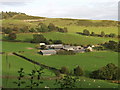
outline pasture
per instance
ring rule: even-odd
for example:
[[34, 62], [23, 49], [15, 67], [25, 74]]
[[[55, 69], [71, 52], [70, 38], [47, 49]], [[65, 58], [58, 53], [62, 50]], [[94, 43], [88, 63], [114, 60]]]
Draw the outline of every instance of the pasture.
[[[61, 40], [64, 42], [62, 43], [71, 44], [85, 45], [92, 44], [101, 44], [109, 41], [110, 40], [118, 41], [118, 39], [116, 38], [103, 38], [99, 37], [85, 36], [73, 33], [66, 33], [54, 32], [51, 32], [47, 33], [40, 33], [43, 34], [45, 37], [46, 38], [49, 40], [49, 39], [56, 40]], [[17, 34], [17, 40], [28, 41], [29, 41], [33, 38], [33, 34], [31, 33], [26, 33], [28, 34], [24, 33], [19, 33], [21, 34]]]
[[[85, 77], [79, 77], [82, 79], [80, 79], [81, 81], [77, 83], [78, 88], [79, 87], [88, 88], [111, 88], [109, 87], [113, 88], [117, 88], [118, 86], [117, 84], [111, 83], [108, 81], [100, 80], [96, 80], [88, 78], [88, 74], [92, 71], [97, 69], [103, 66], [104, 66], [109, 63], [113, 63], [117, 65], [118, 63], [118, 53], [109, 51], [99, 52], [82, 53], [72, 56], [60, 56], [56, 55], [50, 56], [41, 56], [38, 52], [37, 54], [37, 49], [34, 48], [35, 44], [25, 43], [6, 42], [5, 42], [3, 42], [3, 51], [7, 53], [8, 56], [7, 57], [8, 59], [6, 60], [6, 54], [2, 55], [3, 59], [2, 60], [3, 71], [3, 76], [10, 75], [10, 76], [14, 76], [16, 77], [17, 73], [17, 72], [21, 67], [24, 68], [26, 73], [30, 73], [31, 70], [35, 68], [35, 66], [34, 64], [29, 63], [29, 62], [22, 59], [18, 57], [11, 54], [11, 52], [15, 52], [22, 51], [23, 49], [24, 53], [20, 53], [27, 57], [40, 63], [51, 66], [58, 68], [61, 68], [62, 66], [66, 66], [71, 70], [77, 66], [78, 64], [83, 69], [85, 73], [84, 72]], [[3, 78], [3, 83], [4, 87], [8, 87], [12, 88], [13, 87], [17, 87], [11, 82], [16, 81], [16, 78], [15, 78]], [[54, 85], [55, 81], [53, 80], [44, 80], [44, 84], [40, 87], [43, 87], [48, 86], [52, 88], [56, 87], [60, 87]], [[45, 72], [43, 76], [50, 77], [55, 75], [51, 72], [52, 71], [47, 70], [43, 71]], [[30, 47], [35, 49], [29, 49], [26, 47]], [[27, 79], [26, 82], [29, 82]], [[39, 68], [37, 65], [36, 67]], [[91, 62], [93, 63], [90, 63]]]

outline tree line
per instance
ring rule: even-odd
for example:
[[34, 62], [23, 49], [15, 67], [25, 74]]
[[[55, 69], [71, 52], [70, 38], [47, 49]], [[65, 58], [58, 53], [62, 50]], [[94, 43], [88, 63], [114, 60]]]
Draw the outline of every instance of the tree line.
[[75, 33], [88, 36], [92, 36], [103, 37], [110, 37], [115, 38], [116, 37], [120, 38], [120, 35], [116, 35], [115, 33], [105, 34], [104, 30], [103, 32], [102, 30], [100, 34], [96, 34], [95, 32], [91, 32], [90, 34], [89, 30], [85, 29], [84, 28], [83, 32], [77, 32]]
[[65, 27], [63, 28], [56, 26], [52, 23], [51, 22], [48, 26], [45, 24], [41, 23], [40, 22], [36, 28], [30, 28], [30, 26], [26, 26], [18, 27], [17, 26], [13, 27], [6, 27], [2, 26], [2, 32], [6, 34], [9, 34], [13, 32], [18, 33], [31, 33], [29, 32], [33, 33], [36, 32], [34, 33], [43, 32], [41, 33], [55, 31], [64, 33], [68, 32], [67, 28]]

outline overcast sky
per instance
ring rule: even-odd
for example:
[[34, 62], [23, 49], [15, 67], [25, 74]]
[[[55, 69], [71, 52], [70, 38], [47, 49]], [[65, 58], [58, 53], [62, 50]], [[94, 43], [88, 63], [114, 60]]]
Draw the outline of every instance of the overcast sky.
[[22, 12], [30, 15], [46, 17], [59, 18], [72, 18], [87, 19], [104, 20], [118, 20], [118, 1], [120, 0], [0, 0], [0, 10], [5, 11], [11, 11]]

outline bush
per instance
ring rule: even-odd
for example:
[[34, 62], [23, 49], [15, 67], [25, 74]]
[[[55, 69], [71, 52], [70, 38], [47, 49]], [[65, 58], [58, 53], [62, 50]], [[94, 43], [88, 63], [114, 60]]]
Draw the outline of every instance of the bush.
[[53, 31], [57, 29], [56, 28], [54, 24], [52, 23], [51, 23], [48, 25], [49, 31]]
[[104, 31], [101, 32], [101, 37], [104, 37], [105, 35]]
[[53, 40], [53, 42], [52, 40], [53, 44], [62, 44], [62, 41], [60, 40]]
[[118, 67], [111, 63], [109, 64], [108, 64], [105, 66], [97, 70], [93, 71], [90, 75], [91, 78], [99, 79], [103, 79], [106, 80], [104, 79], [109, 80], [117, 80], [119, 78], [118, 74], [118, 70], [120, 70]]
[[86, 28], [84, 31], [83, 29], [83, 34], [89, 36], [90, 34], [90, 33]]
[[69, 74], [69, 69], [67, 67], [63, 66], [62, 68], [61, 66], [60, 72], [63, 74]]
[[46, 40], [46, 38], [41, 34], [35, 34], [34, 33], [32, 42], [35, 43], [45, 42]]
[[78, 65], [74, 70], [74, 75], [77, 76], [82, 76], [83, 75], [83, 71]]
[[61, 73], [59, 72], [61, 71], [54, 71], [55, 75], [59, 77]]
[[46, 48], [45, 44], [44, 46], [43, 44], [41, 47], [42, 50], [45, 50]]
[[15, 33], [10, 33], [8, 36], [9, 40], [15, 40], [17, 36], [16, 35]]

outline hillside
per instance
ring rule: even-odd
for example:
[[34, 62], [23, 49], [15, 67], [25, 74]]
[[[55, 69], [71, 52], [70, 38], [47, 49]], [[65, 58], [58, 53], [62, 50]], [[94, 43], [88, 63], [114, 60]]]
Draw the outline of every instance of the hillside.
[[[110, 40], [114, 40], [117, 41], [117, 37], [116, 39], [108, 38], [103, 38], [89, 37], [78, 35], [76, 35], [76, 32], [83, 32], [84, 28], [85, 29], [89, 30], [90, 34], [92, 32], [96, 32], [94, 33], [99, 34], [103, 31], [106, 33], [104, 34], [116, 33], [114, 34], [118, 35], [118, 23], [117, 21], [107, 20], [93, 20], [77, 19], [60, 18], [48, 18], [42, 17], [30, 16], [23, 13], [7, 12], [6, 14], [4, 11], [3, 16], [4, 18], [2, 23], [3, 23], [2, 27], [4, 28], [8, 28], [8, 27], [12, 30], [19, 32], [17, 33], [29, 33], [29, 31], [32, 28], [36, 29], [37, 26], [42, 23], [46, 24], [47, 26], [51, 23], [55, 25], [56, 26], [63, 28], [66, 27], [68, 31], [66, 34], [56, 33], [51, 32], [51, 34], [50, 33], [46, 33], [45, 36], [48, 39], [54, 39], [56, 38], [53, 38], [58, 36], [60, 37], [56, 39], [64, 40], [62, 41], [66, 43], [71, 43], [74, 44], [76, 41], [77, 45], [78, 43], [83, 44], [93, 44], [91, 43], [98, 44], [103, 43]], [[83, 42], [83, 39], [86, 38], [86, 42]], [[70, 42], [69, 41], [67, 38], [70, 38]], [[53, 37], [52, 35], [54, 35], [55, 33], [55, 36]], [[20, 34], [21, 36], [22, 38], [22, 34]], [[63, 36], [63, 37], [61, 36], [62, 34]], [[76, 40], [73, 39], [76, 38]], [[29, 34], [28, 35], [26, 34], [28, 36]]]

